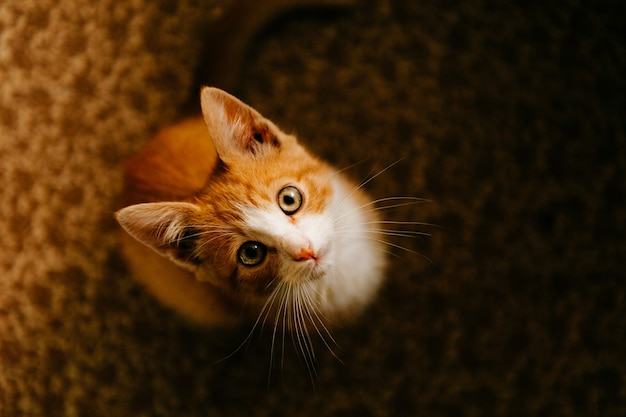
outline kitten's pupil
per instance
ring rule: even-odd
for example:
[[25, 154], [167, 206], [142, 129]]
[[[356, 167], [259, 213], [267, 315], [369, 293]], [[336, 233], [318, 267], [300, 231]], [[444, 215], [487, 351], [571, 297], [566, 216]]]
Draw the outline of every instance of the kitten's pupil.
[[286, 195], [283, 197], [283, 201], [285, 204], [286, 205], [290, 206], [294, 204], [295, 201], [293, 197], [288, 195]]
[[258, 248], [249, 246], [244, 248], [244, 256], [249, 259], [252, 259], [256, 257], [257, 256]]

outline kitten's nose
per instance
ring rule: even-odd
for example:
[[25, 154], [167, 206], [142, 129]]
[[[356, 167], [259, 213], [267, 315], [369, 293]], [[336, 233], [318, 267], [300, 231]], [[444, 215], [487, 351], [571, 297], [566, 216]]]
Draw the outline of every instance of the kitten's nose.
[[294, 260], [297, 261], [302, 261], [311, 260], [309, 259], [317, 260], [317, 255], [316, 257], [315, 253], [312, 248], [308, 247], [310, 248], [301, 248], [299, 252], [293, 255]]

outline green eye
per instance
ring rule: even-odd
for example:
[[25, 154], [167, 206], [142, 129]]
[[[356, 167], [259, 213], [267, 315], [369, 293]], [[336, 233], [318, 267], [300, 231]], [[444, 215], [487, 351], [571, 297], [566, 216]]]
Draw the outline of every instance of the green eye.
[[259, 242], [249, 241], [242, 244], [238, 251], [238, 259], [241, 264], [245, 266], [251, 267], [259, 265], [265, 258], [267, 254], [267, 250], [266, 246]]
[[284, 213], [288, 215], [292, 215], [299, 210], [302, 204], [303, 198], [301, 193], [299, 189], [293, 186], [287, 186], [280, 190], [278, 197], [278, 202], [279, 206]]

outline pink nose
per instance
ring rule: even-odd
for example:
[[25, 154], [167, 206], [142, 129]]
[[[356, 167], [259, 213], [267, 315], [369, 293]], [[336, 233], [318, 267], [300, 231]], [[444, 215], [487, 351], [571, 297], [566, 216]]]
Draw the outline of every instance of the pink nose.
[[302, 248], [298, 253], [293, 256], [294, 260], [298, 261], [302, 261], [311, 260], [309, 259], [317, 260], [317, 258], [314, 251], [310, 248]]

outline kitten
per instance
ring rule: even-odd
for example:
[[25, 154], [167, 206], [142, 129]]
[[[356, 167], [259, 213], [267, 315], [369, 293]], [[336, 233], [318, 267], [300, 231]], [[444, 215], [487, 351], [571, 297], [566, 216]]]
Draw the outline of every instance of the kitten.
[[190, 119], [164, 130], [125, 166], [126, 189], [124, 195], [126, 206], [115, 214], [123, 230], [122, 249], [132, 274], [166, 305], [197, 322], [208, 325], [231, 324], [246, 320], [256, 320], [299, 331], [340, 323], [358, 313], [372, 300], [383, 280], [386, 248], [374, 205], [361, 188], [347, 179], [335, 169], [308, 153], [295, 137], [286, 134], [252, 108], [222, 90], [206, 87], [201, 90], [202, 117]]

